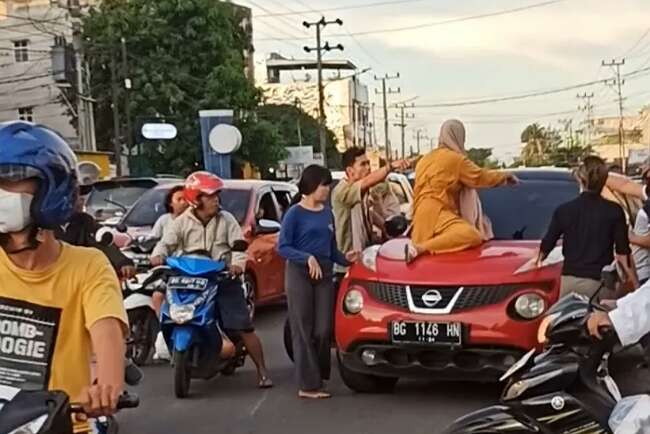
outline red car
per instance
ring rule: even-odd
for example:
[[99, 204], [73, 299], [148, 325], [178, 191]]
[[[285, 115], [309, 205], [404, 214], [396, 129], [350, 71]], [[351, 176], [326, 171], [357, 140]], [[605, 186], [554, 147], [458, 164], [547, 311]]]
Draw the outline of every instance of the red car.
[[[289, 206], [292, 196], [297, 193], [297, 188], [292, 184], [280, 182], [249, 180], [225, 180], [225, 187], [220, 196], [222, 207], [234, 215], [241, 224], [244, 236], [249, 245], [248, 253], [249, 257], [245, 278], [249, 289], [251, 310], [257, 306], [282, 300], [285, 296], [284, 287], [284, 260], [277, 254], [276, 249], [282, 215]], [[118, 226], [132, 237], [145, 236], [150, 232], [156, 220], [165, 213], [164, 200], [170, 189], [183, 182], [175, 182], [156, 187], [146, 192], [142, 196], [125, 215]], [[115, 234], [115, 243], [123, 247], [129, 239], [122, 234]]]
[[[365, 250], [362, 263], [353, 266], [340, 287], [336, 310], [335, 333], [339, 366], [342, 379], [349, 388], [361, 392], [384, 392], [392, 390], [400, 377], [488, 381], [496, 380], [522, 355], [537, 344], [536, 333], [542, 315], [558, 298], [561, 268], [560, 263], [532, 271], [515, 273], [534, 256], [555, 208], [578, 195], [578, 186], [568, 170], [528, 170], [517, 171], [522, 183], [516, 187], [504, 187], [480, 192], [484, 209], [492, 222], [496, 238], [478, 248], [458, 253], [422, 256], [411, 264], [386, 258], [403, 252], [404, 240], [392, 240], [380, 248], [375, 247]], [[619, 198], [629, 215], [636, 214], [623, 197]]]

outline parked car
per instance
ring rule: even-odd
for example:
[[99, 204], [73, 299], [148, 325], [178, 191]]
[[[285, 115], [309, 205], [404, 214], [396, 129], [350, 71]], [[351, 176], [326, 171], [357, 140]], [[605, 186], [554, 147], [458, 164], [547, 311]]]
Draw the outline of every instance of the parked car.
[[[411, 217], [411, 210], [414, 198], [412, 185], [406, 175], [398, 173], [390, 173], [387, 178], [390, 188], [397, 198], [400, 204], [400, 209], [402, 213], [410, 219]], [[345, 172], [341, 171], [332, 171], [332, 177], [334, 181], [332, 186], [332, 190], [336, 184], [345, 177]]]
[[[250, 296], [249, 302], [252, 309], [257, 305], [266, 304], [282, 300], [284, 296], [284, 260], [277, 254], [276, 249], [281, 219], [288, 208], [292, 198], [297, 192], [297, 188], [290, 183], [252, 180], [225, 180], [225, 187], [220, 196], [222, 208], [233, 214], [241, 225], [245, 239], [249, 244], [248, 252], [249, 256], [245, 278]], [[166, 212], [164, 208], [164, 200], [170, 189], [183, 182], [172, 182], [154, 188], [144, 193], [141, 197], [122, 219], [119, 225], [121, 229], [125, 229], [130, 237], [146, 236], [151, 230], [157, 219]], [[124, 245], [125, 240], [116, 235], [116, 244]]]
[[86, 203], [86, 211], [94, 217], [99, 222], [109, 225], [114, 225], [118, 223], [121, 218], [145, 192], [156, 186], [173, 182], [178, 182], [180, 178], [169, 175], [151, 178], [140, 178], [122, 177], [94, 183]]
[[[372, 247], [363, 252], [363, 260], [352, 267], [341, 286], [336, 307], [335, 333], [339, 368], [344, 382], [351, 389], [362, 392], [391, 391], [400, 377], [489, 381], [495, 380], [526, 352], [537, 345], [536, 332], [542, 316], [559, 296], [561, 263], [526, 272], [517, 272], [537, 254], [539, 243], [557, 206], [578, 195], [578, 185], [569, 170], [516, 170], [521, 182], [519, 186], [482, 190], [480, 194], [485, 212], [491, 220], [496, 238], [474, 249], [452, 254], [424, 255], [408, 265], [402, 260], [387, 259], [403, 254], [404, 240], [394, 240], [381, 247]], [[631, 218], [638, 211], [639, 201], [616, 194]]]

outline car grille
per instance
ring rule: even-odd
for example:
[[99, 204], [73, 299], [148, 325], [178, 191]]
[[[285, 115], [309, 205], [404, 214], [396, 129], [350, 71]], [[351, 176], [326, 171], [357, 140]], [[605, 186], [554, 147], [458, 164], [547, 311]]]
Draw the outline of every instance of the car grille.
[[[493, 286], [464, 286], [462, 292], [454, 304], [452, 312], [454, 312], [489, 305], [497, 304], [508, 298], [513, 293], [525, 287], [524, 285], [497, 285]], [[406, 285], [380, 282], [356, 282], [367, 289], [372, 297], [381, 302], [404, 309], [410, 309]], [[423, 302], [423, 295], [430, 291], [435, 290], [441, 296], [434, 309], [446, 309], [458, 291], [460, 287], [422, 286], [410, 286], [414, 307], [425, 309], [430, 308]]]

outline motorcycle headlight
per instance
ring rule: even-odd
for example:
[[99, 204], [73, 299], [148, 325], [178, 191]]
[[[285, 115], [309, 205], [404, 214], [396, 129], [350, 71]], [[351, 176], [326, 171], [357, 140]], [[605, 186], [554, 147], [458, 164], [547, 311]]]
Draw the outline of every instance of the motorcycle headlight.
[[368, 269], [374, 272], [378, 271], [376, 263], [379, 252], [381, 245], [374, 245], [367, 248], [362, 252], [361, 259], [362, 264]]
[[41, 429], [47, 420], [49, 415], [45, 414], [33, 420], [22, 426], [17, 428], [8, 434], [37, 434]]
[[549, 315], [544, 318], [540, 324], [538, 328], [537, 337], [537, 341], [541, 344], [546, 343], [547, 339], [547, 332], [551, 322], [560, 315], [556, 313], [556, 314]]
[[542, 297], [534, 293], [527, 293], [529, 294], [524, 294], [518, 297], [515, 303], [515, 312], [523, 318], [528, 320], [536, 318], [543, 314], [546, 309], [546, 302]]
[[191, 305], [179, 305], [175, 304], [170, 306], [169, 312], [172, 320], [173, 321], [178, 324], [183, 324], [188, 322], [192, 320], [194, 316], [195, 306]]
[[363, 309], [364, 301], [362, 293], [356, 289], [350, 289], [346, 294], [344, 300], [344, 306], [347, 313], [353, 314], [357, 314]]

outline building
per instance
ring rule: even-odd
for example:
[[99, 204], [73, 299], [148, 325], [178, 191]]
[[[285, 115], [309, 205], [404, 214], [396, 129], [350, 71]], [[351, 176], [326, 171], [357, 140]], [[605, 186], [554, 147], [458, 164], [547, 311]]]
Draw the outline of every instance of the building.
[[53, 71], [52, 48], [63, 40], [71, 41], [72, 31], [70, 11], [49, 0], [0, 0], [0, 121], [20, 119], [42, 123], [60, 132], [72, 145], [77, 146], [79, 142], [75, 128], [71, 125], [68, 113], [71, 108], [76, 109], [74, 101], [65, 102], [61, 89], [54, 79], [54, 74], [62, 71]]
[[[356, 66], [347, 60], [324, 60], [322, 66], [325, 77], [328, 71], [334, 71], [336, 75], [324, 78], [324, 99], [326, 122], [327, 127], [335, 133], [340, 151], [352, 146], [371, 146], [371, 136], [369, 114], [369, 101], [368, 88], [358, 79]], [[278, 104], [297, 105], [305, 112], [317, 119], [319, 114], [318, 103], [318, 85], [316, 79], [316, 62], [312, 59], [287, 59], [277, 54], [272, 54], [266, 62], [267, 75], [266, 82], [259, 85], [263, 89], [265, 104]], [[288, 81], [286, 77], [281, 76], [281, 72], [290, 73], [295, 77], [300, 71], [305, 79]], [[341, 71], [353, 71], [345, 77], [341, 76]]]
[[[611, 162], [620, 162], [619, 130], [619, 117], [603, 117], [594, 119], [591, 121], [591, 145], [596, 152], [603, 158]], [[629, 157], [631, 151], [649, 150], [650, 146], [650, 106], [642, 109], [639, 113], [633, 116], [626, 116], [623, 120], [625, 158]]]

